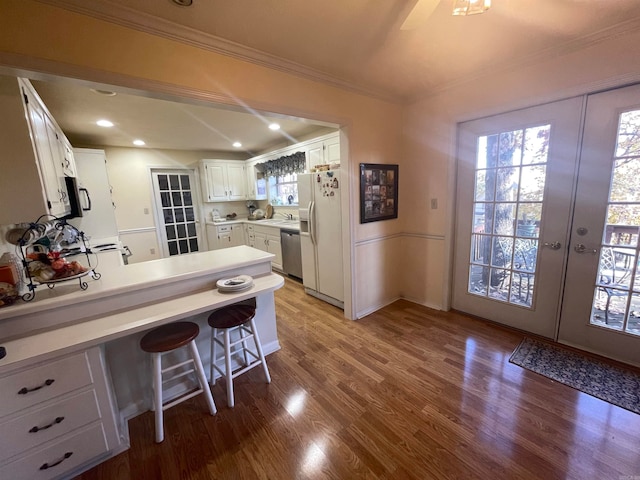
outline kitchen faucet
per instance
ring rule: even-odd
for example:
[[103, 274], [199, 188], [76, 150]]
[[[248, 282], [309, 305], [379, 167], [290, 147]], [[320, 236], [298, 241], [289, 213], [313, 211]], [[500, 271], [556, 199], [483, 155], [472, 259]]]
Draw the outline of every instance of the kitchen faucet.
[[283, 216], [285, 219], [290, 220], [294, 220], [294, 218], [293, 214], [286, 213], [288, 214], [283, 213], [279, 213], [279, 215]]

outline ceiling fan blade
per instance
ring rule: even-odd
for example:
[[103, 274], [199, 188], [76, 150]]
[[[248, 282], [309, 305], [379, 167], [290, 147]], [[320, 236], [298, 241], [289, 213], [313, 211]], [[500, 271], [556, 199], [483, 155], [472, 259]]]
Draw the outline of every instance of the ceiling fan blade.
[[440, 0], [418, 0], [405, 19], [400, 28], [402, 30], [411, 30], [419, 27], [423, 25], [439, 4]]

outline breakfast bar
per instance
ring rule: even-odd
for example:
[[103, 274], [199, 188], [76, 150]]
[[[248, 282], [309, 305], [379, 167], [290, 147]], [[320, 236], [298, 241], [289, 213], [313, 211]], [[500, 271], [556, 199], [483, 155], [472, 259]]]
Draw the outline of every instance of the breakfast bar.
[[[39, 286], [35, 300], [0, 309], [0, 343], [6, 350], [6, 356], [0, 362], [0, 450], [8, 452], [0, 455], [0, 478], [34, 478], [32, 468], [52, 465], [62, 459], [55, 467], [57, 477], [62, 472], [77, 472], [128, 447], [126, 420], [149, 409], [151, 404], [148, 360], [137, 344], [145, 331], [164, 324], [187, 318], [200, 326], [201, 332], [196, 341], [205, 365], [209, 359], [207, 315], [212, 311], [227, 305], [255, 298], [256, 306], [255, 320], [265, 355], [278, 350], [274, 292], [284, 284], [283, 278], [271, 271], [271, 254], [246, 246], [239, 246], [221, 250], [197, 253], [124, 266], [102, 266], [100, 280], [88, 280], [88, 290], [80, 290], [77, 283], [57, 284], [51, 289]], [[216, 288], [217, 280], [248, 274], [254, 282], [249, 288], [225, 293]], [[54, 422], [39, 435], [27, 434], [23, 440], [15, 435], [16, 422], [30, 426]], [[71, 420], [78, 409], [86, 409], [87, 397], [97, 414], [86, 414], [86, 420]], [[59, 413], [67, 407], [68, 415]], [[72, 450], [75, 454], [65, 457]]]

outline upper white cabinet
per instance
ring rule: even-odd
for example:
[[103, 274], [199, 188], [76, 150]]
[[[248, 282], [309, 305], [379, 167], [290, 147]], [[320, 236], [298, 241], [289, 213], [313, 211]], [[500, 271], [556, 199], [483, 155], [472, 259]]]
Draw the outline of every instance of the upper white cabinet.
[[69, 164], [66, 168], [64, 146], [68, 141], [43, 104], [28, 80], [19, 79], [9, 76], [0, 76], [0, 147], [4, 157], [11, 160], [3, 163], [2, 173], [0, 177], [0, 204], [12, 207], [0, 209], [0, 224], [10, 224], [33, 221], [43, 214], [47, 213], [58, 216], [66, 215], [71, 212], [64, 177], [71, 176], [75, 169], [72, 157], [66, 158]]
[[328, 164], [332, 162], [340, 162], [340, 151], [339, 134], [337, 131], [336, 133], [321, 137], [309, 144], [305, 150], [307, 162], [307, 168], [311, 169], [317, 165]]
[[267, 200], [267, 185], [266, 176], [256, 166], [257, 163], [249, 161], [246, 165], [247, 185], [247, 198], [251, 200]]
[[241, 161], [217, 160], [203, 159], [200, 163], [204, 202], [211, 202], [232, 201], [245, 200], [247, 197], [247, 182], [245, 172], [245, 164]]
[[62, 152], [63, 172], [65, 176], [73, 177], [77, 177], [77, 166], [75, 162], [75, 157], [73, 149], [69, 141], [64, 136], [61, 143]]

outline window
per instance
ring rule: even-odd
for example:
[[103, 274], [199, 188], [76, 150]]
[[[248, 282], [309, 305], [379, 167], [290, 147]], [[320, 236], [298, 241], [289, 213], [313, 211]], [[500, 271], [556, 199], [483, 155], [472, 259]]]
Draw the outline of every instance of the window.
[[268, 177], [269, 185], [269, 200], [272, 205], [291, 206], [298, 206], [297, 176], [297, 172], [280, 175], [273, 175]]

